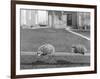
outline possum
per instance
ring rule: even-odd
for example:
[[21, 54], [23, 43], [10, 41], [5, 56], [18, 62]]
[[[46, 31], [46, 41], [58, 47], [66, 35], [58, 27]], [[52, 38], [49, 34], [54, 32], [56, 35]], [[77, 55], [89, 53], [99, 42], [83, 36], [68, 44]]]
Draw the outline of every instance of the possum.
[[53, 45], [49, 44], [45, 44], [43, 45], [42, 45], [38, 48], [37, 53], [38, 56], [44, 56], [52, 54], [55, 52], [55, 49]]
[[87, 51], [86, 47], [82, 45], [75, 45], [73, 46], [72, 47], [72, 52], [75, 53], [79, 53], [84, 55]]

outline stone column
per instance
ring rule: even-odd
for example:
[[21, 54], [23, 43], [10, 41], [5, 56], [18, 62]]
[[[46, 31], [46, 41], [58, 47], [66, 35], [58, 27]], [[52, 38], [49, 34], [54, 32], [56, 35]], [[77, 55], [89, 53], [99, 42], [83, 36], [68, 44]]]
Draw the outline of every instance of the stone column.
[[20, 23], [21, 26], [26, 25], [26, 10], [20, 10], [21, 14], [20, 12], [20, 18], [21, 16], [20, 21], [21, 25]]
[[30, 27], [31, 18], [31, 14], [30, 10], [26, 10], [26, 23], [27, 27]]
[[55, 25], [54, 20], [55, 15], [54, 11], [52, 11], [51, 16], [51, 28], [54, 28], [54, 23]]
[[35, 27], [35, 20], [36, 22], [35, 14], [35, 10], [32, 10], [31, 13], [31, 27]]
[[67, 15], [63, 13], [65, 12], [62, 11], [62, 24], [63, 28], [66, 28], [67, 24]]

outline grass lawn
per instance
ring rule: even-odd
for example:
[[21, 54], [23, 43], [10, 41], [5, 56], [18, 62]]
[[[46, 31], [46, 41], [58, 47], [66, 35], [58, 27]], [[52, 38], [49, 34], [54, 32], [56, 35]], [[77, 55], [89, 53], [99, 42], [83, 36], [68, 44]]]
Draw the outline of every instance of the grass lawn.
[[77, 36], [69, 32], [64, 29], [60, 29], [46, 28], [41, 28], [39, 29], [22, 29], [20, 30], [20, 34], [21, 38], [20, 36], [21, 42], [20, 40], [21, 44], [21, 51], [32, 51], [36, 52], [39, 46], [45, 43], [49, 43], [53, 45], [54, 47], [55, 45], [56, 52], [71, 52], [71, 48], [73, 44], [81, 44], [85, 46], [86, 46], [87, 50], [89, 51], [87, 51], [89, 54], [90, 50], [90, 41], [79, 36]]

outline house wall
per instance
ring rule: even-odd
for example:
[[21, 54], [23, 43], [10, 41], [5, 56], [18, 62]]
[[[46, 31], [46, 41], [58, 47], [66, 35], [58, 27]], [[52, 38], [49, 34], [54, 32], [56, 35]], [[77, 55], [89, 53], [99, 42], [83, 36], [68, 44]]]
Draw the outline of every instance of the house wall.
[[[72, 25], [70, 26], [77, 26], [77, 12], [76, 12], [67, 11], [63, 13], [66, 15], [67, 18], [69, 13], [70, 14], [72, 15]], [[67, 21], [68, 17], [67, 19], [66, 17], [66, 23]], [[65, 24], [68, 26], [68, 23]]]
[[67, 15], [63, 14], [62, 17], [62, 23], [64, 28], [67, 27]]
[[53, 11], [50, 13], [49, 14], [48, 20], [49, 18], [48, 22], [49, 20], [49, 25], [48, 26], [55, 28], [65, 28], [66, 26], [66, 22], [67, 24], [66, 19], [66, 15], [61, 14], [61, 16], [59, 12], [58, 11], [58, 15], [56, 11]]
[[76, 13], [72, 13], [72, 26], [77, 26], [77, 13], [75, 12]]
[[48, 26], [51, 27], [52, 27], [52, 14], [51, 16], [49, 12], [48, 15]]
[[49, 12], [45, 11], [40, 10], [42, 11], [39, 10], [37, 14], [38, 14], [38, 24], [41, 25], [48, 25], [48, 13]]
[[37, 24], [37, 15], [35, 14], [37, 14], [36, 10], [32, 10], [31, 13], [31, 26], [36, 26]]
[[84, 27], [86, 29], [90, 29], [90, 13], [89, 12], [85, 13], [87, 12], [79, 12], [81, 13], [77, 13], [77, 24], [78, 28], [80, 28]]
[[20, 18], [21, 16], [20, 20], [21, 26], [26, 25], [26, 10], [20, 10]]
[[31, 26], [31, 10], [26, 10], [26, 24], [27, 26]]
[[[62, 11], [55, 12], [57, 11], [45, 11], [31, 10], [21, 10], [21, 14], [20, 12], [21, 16], [21, 26], [26, 25], [25, 28], [26, 26], [29, 27], [40, 27], [42, 25], [46, 25], [45, 27], [61, 28], [65, 28], [70, 27], [74, 28], [74, 29], [86, 27], [85, 30], [86, 29], [88, 28], [85, 26], [89, 26], [88, 27], [89, 30], [90, 22], [90, 13], [88, 12], [89, 13], [83, 12], [73, 12], [69, 11], [63, 12], [64, 11], [60, 12]], [[68, 25], [68, 14], [72, 15], [72, 17], [70, 21], [71, 21], [71, 25]]]
[[31, 28], [29, 27], [34, 27], [35, 26], [36, 27], [38, 23], [37, 20], [38, 22], [37, 15], [37, 11], [35, 10], [31, 10], [25, 9], [27, 10], [24, 9], [22, 10], [21, 11], [20, 15], [21, 13], [20, 17], [21, 15], [20, 22], [22, 27]]

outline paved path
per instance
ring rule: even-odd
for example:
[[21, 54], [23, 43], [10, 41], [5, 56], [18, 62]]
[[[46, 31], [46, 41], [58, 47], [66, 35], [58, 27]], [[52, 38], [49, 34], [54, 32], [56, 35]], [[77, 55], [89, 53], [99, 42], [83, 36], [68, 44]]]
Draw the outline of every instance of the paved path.
[[[90, 63], [90, 53], [87, 53], [83, 55], [82, 54], [75, 54], [75, 53], [65, 53], [63, 52], [61, 53], [61, 52], [57, 52], [51, 55], [53, 56], [53, 58], [56, 58], [56, 59], [61, 59], [61, 60], [63, 59], [67, 61], [72, 62], [72, 63]], [[31, 61], [30, 59], [35, 58], [36, 59], [36, 57], [39, 57], [36, 55], [36, 52], [21, 52], [21, 57], [23, 58], [25, 56], [25, 59], [22, 60], [23, 61], [23, 60], [27, 60], [27, 58], [26, 57], [29, 57], [28, 60]], [[24, 61], [24, 62], [27, 62], [27, 61]], [[31, 57], [28, 56], [31, 56]], [[34, 59], [32, 60], [33, 61]], [[32, 58], [31, 57], [32, 57]]]
[[[84, 54], [74, 53], [62, 52], [57, 52], [51, 55], [60, 56], [90, 56], [90, 53], [86, 53], [83, 55]], [[21, 52], [21, 55], [36, 55], [36, 52]]]
[[74, 32], [69, 29], [66, 28], [67, 31], [72, 33], [76, 35], [86, 39], [89, 40], [91, 39], [81, 34]]

